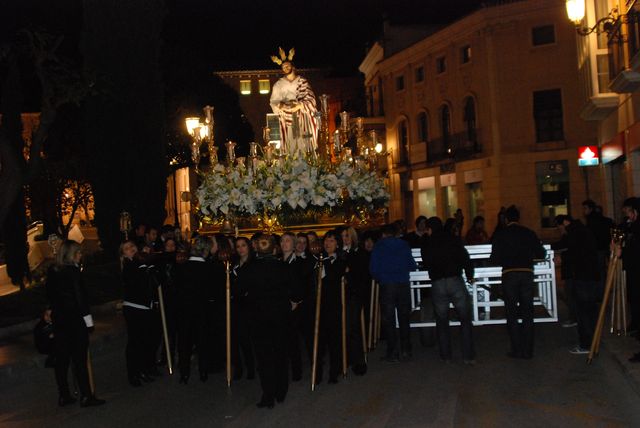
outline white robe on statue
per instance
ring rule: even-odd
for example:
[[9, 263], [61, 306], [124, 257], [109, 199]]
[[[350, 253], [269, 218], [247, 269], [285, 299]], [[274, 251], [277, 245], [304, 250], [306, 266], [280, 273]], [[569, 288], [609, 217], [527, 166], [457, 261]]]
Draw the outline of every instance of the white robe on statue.
[[[270, 102], [273, 112], [279, 115], [282, 144], [283, 149], [292, 156], [303, 155], [309, 151], [315, 156], [317, 147], [318, 131], [316, 100], [311, 87], [305, 77], [297, 76], [294, 80], [290, 81], [285, 77], [280, 78], [273, 86]], [[296, 103], [301, 105], [301, 109], [292, 114], [284, 111], [279, 108], [280, 103]]]

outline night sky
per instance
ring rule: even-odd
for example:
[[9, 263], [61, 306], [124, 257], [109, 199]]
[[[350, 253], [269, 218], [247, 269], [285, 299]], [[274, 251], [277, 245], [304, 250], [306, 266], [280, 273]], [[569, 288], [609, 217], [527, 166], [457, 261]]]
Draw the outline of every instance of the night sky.
[[[272, 68], [269, 57], [281, 45], [287, 49], [295, 45], [297, 52], [297, 66], [302, 67], [330, 66], [340, 74], [355, 74], [369, 44], [381, 37], [383, 15], [393, 24], [430, 24], [447, 22], [472, 10], [480, 4], [479, 0], [357, 0], [294, 1], [290, 0], [257, 1], [227, 0], [167, 0], [164, 42], [168, 51], [177, 50], [186, 55], [194, 55], [215, 69]], [[54, 33], [65, 33], [68, 39], [67, 48], [71, 53], [81, 34], [82, 0], [2, 0], [0, 8], [0, 38], [5, 39], [18, 29], [27, 26], [43, 27]]]

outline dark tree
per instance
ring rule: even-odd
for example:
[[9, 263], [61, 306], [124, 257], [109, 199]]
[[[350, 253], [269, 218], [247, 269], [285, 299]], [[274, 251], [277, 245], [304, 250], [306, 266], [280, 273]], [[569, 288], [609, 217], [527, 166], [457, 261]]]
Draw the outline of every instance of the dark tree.
[[164, 102], [159, 60], [163, 19], [165, 15], [164, 2], [160, 0], [84, 0], [82, 48], [85, 64], [85, 73], [93, 77], [98, 95], [90, 97], [85, 103], [84, 120], [90, 178], [95, 198], [95, 219], [103, 249], [114, 251], [119, 243], [119, 212], [128, 211], [136, 222], [161, 225], [165, 216], [164, 209], [167, 165], [164, 140]]

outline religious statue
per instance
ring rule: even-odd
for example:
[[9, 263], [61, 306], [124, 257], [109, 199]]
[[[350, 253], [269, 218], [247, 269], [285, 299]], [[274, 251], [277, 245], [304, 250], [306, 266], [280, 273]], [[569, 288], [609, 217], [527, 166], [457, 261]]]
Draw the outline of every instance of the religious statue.
[[293, 47], [287, 55], [283, 49], [279, 47], [279, 56], [271, 56], [272, 61], [280, 66], [284, 75], [273, 86], [270, 103], [272, 109], [279, 117], [282, 150], [295, 158], [308, 153], [316, 155], [318, 132], [319, 126], [317, 116], [316, 100], [312, 88], [306, 79], [296, 73], [296, 69], [292, 61], [295, 53]]

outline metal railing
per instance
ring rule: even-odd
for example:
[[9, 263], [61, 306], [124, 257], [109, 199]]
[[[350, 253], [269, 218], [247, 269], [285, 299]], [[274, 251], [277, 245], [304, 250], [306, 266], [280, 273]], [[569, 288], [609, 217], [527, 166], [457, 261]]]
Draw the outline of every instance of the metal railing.
[[[476, 267], [474, 272], [475, 284], [466, 284], [473, 303], [473, 325], [507, 324], [504, 316], [496, 317], [494, 311], [492, 316], [492, 309], [505, 307], [504, 301], [494, 295], [492, 300], [492, 291], [501, 284], [502, 268], [498, 266], [489, 266], [485, 267]], [[537, 287], [537, 294], [534, 298], [534, 308], [542, 308], [542, 311], [536, 310], [534, 322], [558, 322], [558, 314], [554, 254], [549, 245], [544, 245], [547, 252], [545, 259], [536, 263], [534, 267], [534, 281]], [[432, 286], [427, 270], [418, 270], [410, 273], [411, 301], [412, 312], [421, 310], [421, 290]], [[491, 253], [491, 245], [466, 246], [472, 260], [477, 262], [488, 261]], [[423, 320], [416, 322], [412, 322], [410, 327], [430, 327], [435, 326], [435, 320]], [[423, 263], [419, 248], [414, 248], [411, 253], [419, 266]], [[459, 325], [459, 321], [451, 320], [450, 325]]]

